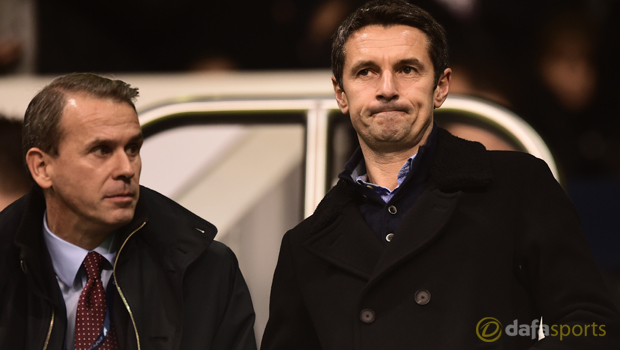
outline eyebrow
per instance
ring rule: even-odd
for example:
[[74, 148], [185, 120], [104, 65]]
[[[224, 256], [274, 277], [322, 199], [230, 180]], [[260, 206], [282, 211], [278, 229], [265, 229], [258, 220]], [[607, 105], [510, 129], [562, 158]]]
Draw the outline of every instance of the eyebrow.
[[408, 59], [404, 59], [397, 62], [399, 66], [400, 65], [409, 65], [418, 67], [422, 70], [424, 70], [426, 69], [426, 65], [416, 58], [410, 58]]
[[[415, 58], [406, 58], [408, 59], [403, 59], [396, 62], [397, 66], [409, 65], [417, 67], [422, 71], [426, 70], [426, 65], [422, 63], [419, 59]], [[350, 69], [349, 73], [355, 73], [364, 67], [368, 67], [377, 66], [377, 64], [372, 60], [364, 60], [358, 62]]]
[[[98, 145], [107, 145], [115, 143], [112, 139], [102, 138], [97, 138], [90, 142], [89, 141], [87, 148], [89, 149]], [[141, 143], [144, 141], [144, 137], [142, 133], [143, 132], [141, 132], [131, 137], [131, 138], [128, 143]]]
[[365, 61], [360, 61], [355, 64], [349, 71], [351, 73], [355, 73], [361, 69], [362, 67], [375, 66], [377, 65], [374, 61], [370, 60], [363, 60]]
[[144, 141], [144, 137], [142, 133], [143, 132], [141, 132], [137, 134], [130, 139], [130, 142], [142, 142]]

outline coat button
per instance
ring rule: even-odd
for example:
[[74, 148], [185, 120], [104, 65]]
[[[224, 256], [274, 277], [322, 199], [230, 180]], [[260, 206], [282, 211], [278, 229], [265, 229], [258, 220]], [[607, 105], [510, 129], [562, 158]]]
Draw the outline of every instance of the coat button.
[[361, 311], [360, 316], [360, 320], [363, 322], [368, 324], [373, 322], [375, 319], [375, 313], [373, 310], [369, 309], [365, 309]]
[[388, 212], [391, 214], [396, 214], [397, 212], [397, 208], [393, 205], [392, 205], [388, 207]]
[[392, 238], [393, 240], [394, 234], [392, 233], [388, 233], [390, 234], [387, 234], [385, 238], [387, 242], [391, 242]]
[[415, 295], [415, 300], [417, 304], [421, 305], [425, 305], [429, 303], [431, 298], [431, 293], [426, 290], [418, 290]]

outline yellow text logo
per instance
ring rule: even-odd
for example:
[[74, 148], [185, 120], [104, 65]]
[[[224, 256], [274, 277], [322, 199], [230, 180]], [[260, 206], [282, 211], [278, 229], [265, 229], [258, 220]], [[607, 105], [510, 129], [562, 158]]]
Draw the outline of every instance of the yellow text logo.
[[502, 333], [502, 326], [500, 322], [496, 319], [492, 317], [487, 317], [480, 320], [477, 325], [476, 330], [477, 335], [482, 341], [487, 342], [493, 342], [499, 339]]

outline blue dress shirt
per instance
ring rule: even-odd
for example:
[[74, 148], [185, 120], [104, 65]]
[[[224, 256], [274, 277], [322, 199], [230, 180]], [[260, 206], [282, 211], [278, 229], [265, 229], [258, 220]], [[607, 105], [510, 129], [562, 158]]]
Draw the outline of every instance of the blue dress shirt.
[[[45, 212], [43, 220], [43, 234], [46, 245], [50, 255], [58, 283], [64, 299], [67, 316], [66, 338], [65, 341], [67, 350], [75, 350], [75, 345], [74, 337], [77, 306], [81, 292], [87, 280], [86, 271], [82, 264], [89, 251], [68, 242], [60, 238], [51, 232], [47, 224], [47, 217]], [[107, 288], [110, 279], [113, 271], [113, 263], [117, 253], [114, 244], [114, 235], [110, 235], [103, 243], [93, 250], [103, 256], [107, 262], [104, 265], [101, 275], [104, 288]]]

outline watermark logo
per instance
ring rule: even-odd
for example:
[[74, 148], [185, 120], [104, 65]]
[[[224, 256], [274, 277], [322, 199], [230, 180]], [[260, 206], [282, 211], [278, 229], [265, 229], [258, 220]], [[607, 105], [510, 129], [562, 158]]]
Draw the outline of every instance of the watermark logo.
[[485, 317], [479, 321], [476, 327], [476, 334], [483, 342], [492, 342], [496, 341], [504, 334], [511, 337], [516, 336], [530, 337], [534, 339], [538, 337], [559, 337], [560, 340], [571, 336], [576, 337], [589, 336], [600, 337], [606, 335], [605, 325], [595, 323], [583, 325], [579, 324], [575, 325], [557, 324], [550, 326], [541, 322], [537, 319], [532, 321], [531, 324], [520, 324], [515, 320], [504, 328], [498, 319], [491, 317]]
[[477, 335], [482, 341], [487, 342], [493, 342], [499, 339], [502, 334], [502, 326], [500, 322], [496, 319], [492, 317], [487, 317], [480, 320], [477, 325], [476, 330]]

